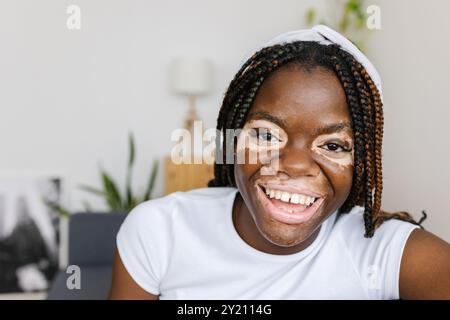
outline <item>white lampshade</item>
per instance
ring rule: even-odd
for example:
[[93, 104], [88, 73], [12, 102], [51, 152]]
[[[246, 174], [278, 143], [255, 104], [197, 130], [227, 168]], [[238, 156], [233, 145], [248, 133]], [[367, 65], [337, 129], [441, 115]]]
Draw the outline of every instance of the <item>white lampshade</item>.
[[207, 94], [211, 88], [212, 69], [211, 62], [206, 59], [198, 57], [180, 57], [172, 61], [170, 79], [171, 77], [171, 86], [173, 91], [179, 94], [195, 96]]

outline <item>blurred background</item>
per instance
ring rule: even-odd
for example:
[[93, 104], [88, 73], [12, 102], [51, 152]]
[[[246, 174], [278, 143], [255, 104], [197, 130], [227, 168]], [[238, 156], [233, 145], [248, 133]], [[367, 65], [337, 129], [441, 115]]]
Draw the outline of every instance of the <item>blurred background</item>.
[[[214, 128], [224, 91], [245, 56], [262, 43], [282, 32], [307, 27], [313, 23], [324, 23], [341, 30], [361, 47], [380, 72], [384, 89], [385, 130], [383, 156], [384, 176], [383, 207], [387, 210], [405, 210], [420, 218], [422, 209], [428, 213], [425, 228], [450, 242], [450, 214], [446, 201], [450, 199], [449, 102], [450, 46], [448, 42], [450, 2], [443, 0], [378, 0], [365, 1], [331, 0], [316, 1], [296, 0], [189, 0], [154, 1], [134, 0], [0, 0], [0, 259], [0, 298], [46, 298], [51, 286], [65, 286], [69, 275], [64, 268], [73, 264], [105, 267], [91, 272], [94, 280], [96, 272], [109, 279], [110, 250], [114, 245], [114, 232], [121, 222], [120, 213], [102, 225], [102, 216], [109, 212], [125, 212], [142, 200], [203, 185], [211, 175], [210, 166], [175, 166], [166, 160], [174, 145], [171, 134], [197, 117], [203, 121], [203, 128]], [[369, 5], [379, 9], [380, 28], [368, 32], [366, 24]], [[88, 253], [84, 243], [73, 244], [83, 237], [106, 244]], [[71, 224], [69, 217], [76, 213], [91, 211], [91, 221], [80, 220], [78, 224]], [[102, 298], [105, 290], [93, 283], [94, 293], [83, 298]], [[72, 294], [56, 289], [53, 298], [65, 298]], [[98, 252], [108, 252], [104, 258], [98, 258]], [[29, 245], [23, 240], [26, 234], [30, 237]], [[21, 296], [15, 292], [33, 293]]]

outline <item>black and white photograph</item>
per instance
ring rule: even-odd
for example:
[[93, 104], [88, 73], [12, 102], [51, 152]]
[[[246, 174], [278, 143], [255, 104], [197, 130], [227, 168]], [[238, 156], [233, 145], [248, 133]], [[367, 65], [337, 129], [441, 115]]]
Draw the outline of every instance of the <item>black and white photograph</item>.
[[47, 203], [59, 203], [61, 179], [57, 178], [0, 178], [0, 293], [38, 292], [47, 290], [58, 268], [58, 233], [59, 219], [58, 212]]

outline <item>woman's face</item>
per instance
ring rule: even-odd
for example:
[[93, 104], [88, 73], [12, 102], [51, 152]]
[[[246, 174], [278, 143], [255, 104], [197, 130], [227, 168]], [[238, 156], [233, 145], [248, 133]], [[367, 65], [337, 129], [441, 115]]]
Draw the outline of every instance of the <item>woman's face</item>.
[[264, 81], [256, 97], [239, 138], [236, 148], [237, 163], [234, 168], [236, 182], [246, 206], [260, 234], [272, 244], [285, 247], [292, 247], [308, 239], [328, 216], [343, 204], [350, 192], [353, 172], [353, 135], [350, 116], [344, 91], [337, 77], [330, 70], [320, 67], [307, 71], [296, 65], [281, 68]]

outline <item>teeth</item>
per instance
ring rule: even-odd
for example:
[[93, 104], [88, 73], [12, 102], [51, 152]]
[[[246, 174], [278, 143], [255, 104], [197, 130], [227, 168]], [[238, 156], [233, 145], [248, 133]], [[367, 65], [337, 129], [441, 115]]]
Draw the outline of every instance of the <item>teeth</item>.
[[306, 196], [302, 195], [300, 195], [300, 203], [304, 205], [306, 204]]
[[283, 192], [280, 200], [285, 202], [289, 202], [291, 195], [287, 192]]
[[292, 194], [291, 197], [290, 202], [294, 204], [299, 204], [300, 202], [301, 196], [298, 194]]
[[270, 190], [270, 198], [274, 198], [275, 196], [275, 190]]
[[275, 191], [275, 199], [280, 200], [281, 199], [282, 193], [281, 191]]
[[314, 200], [314, 198], [308, 197], [306, 197], [305, 200], [305, 205], [307, 206], [311, 204]]
[[272, 189], [270, 189], [266, 188], [266, 193], [269, 198], [274, 198], [280, 200], [284, 202], [296, 204], [301, 204], [307, 206], [308, 206], [313, 203], [316, 199], [317, 198], [301, 194], [293, 193]]

